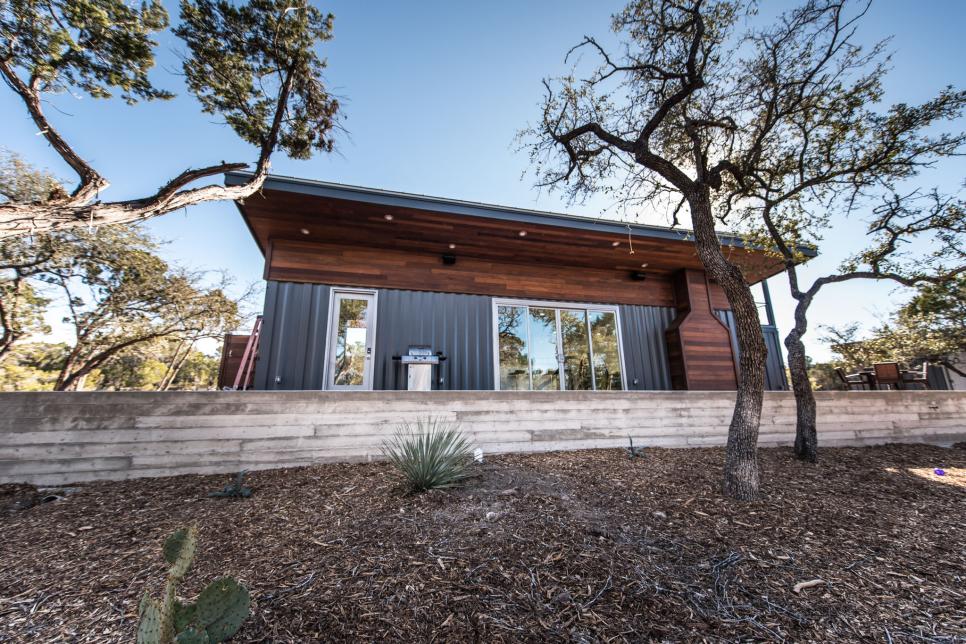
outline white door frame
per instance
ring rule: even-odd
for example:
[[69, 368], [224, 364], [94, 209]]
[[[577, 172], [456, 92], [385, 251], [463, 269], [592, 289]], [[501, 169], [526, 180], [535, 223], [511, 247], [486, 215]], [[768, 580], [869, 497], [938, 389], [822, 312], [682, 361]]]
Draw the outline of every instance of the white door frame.
[[[374, 359], [375, 355], [378, 300], [378, 291], [370, 289], [331, 287], [329, 297], [328, 317], [326, 329], [326, 343], [325, 358], [323, 366], [323, 389], [329, 390], [368, 391], [373, 389]], [[334, 374], [332, 369], [335, 349], [333, 342], [336, 336], [336, 328], [338, 321], [338, 306], [342, 295], [351, 296], [363, 296], [370, 301], [367, 313], [367, 327], [365, 368], [362, 385], [335, 385], [330, 382]]]

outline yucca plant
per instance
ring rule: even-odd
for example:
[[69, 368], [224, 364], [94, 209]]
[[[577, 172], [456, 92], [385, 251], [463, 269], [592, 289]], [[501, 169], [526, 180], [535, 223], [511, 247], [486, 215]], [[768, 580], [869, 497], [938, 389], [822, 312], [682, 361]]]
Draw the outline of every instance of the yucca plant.
[[436, 418], [427, 418], [411, 423], [400, 424], [394, 437], [383, 443], [382, 449], [388, 460], [404, 474], [411, 492], [460, 486], [468, 476], [473, 457], [471, 446], [460, 430], [458, 423], [446, 422]]

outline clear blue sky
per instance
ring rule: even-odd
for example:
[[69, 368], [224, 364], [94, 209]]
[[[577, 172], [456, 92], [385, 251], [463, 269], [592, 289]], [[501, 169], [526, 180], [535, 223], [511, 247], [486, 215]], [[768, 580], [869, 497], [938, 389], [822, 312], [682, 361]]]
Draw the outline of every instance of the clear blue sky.
[[[276, 155], [272, 171], [282, 174], [486, 202], [598, 216], [602, 203], [571, 205], [533, 188], [525, 153], [515, 151], [514, 133], [537, 116], [542, 77], [564, 72], [563, 54], [585, 34], [608, 37], [610, 15], [622, 2], [567, 0], [473, 3], [433, 1], [413, 3], [339, 0], [317, 5], [335, 14], [335, 39], [322, 49], [329, 61], [328, 84], [343, 99], [348, 133], [338, 140], [339, 153], [298, 162]], [[117, 199], [144, 196], [180, 170], [223, 160], [253, 161], [256, 152], [199, 110], [195, 99], [185, 92], [178, 74], [177, 40], [167, 32], [160, 37], [155, 83], [180, 94], [176, 100], [128, 107], [119, 102], [56, 96], [45, 109], [74, 147], [113, 182], [104, 198]], [[961, 32], [966, 20], [966, 2], [949, 0], [918, 3], [905, 0], [877, 0], [860, 30], [865, 43], [892, 35], [895, 60], [888, 82], [887, 101], [921, 102], [945, 85], [966, 86], [966, 51]], [[162, 252], [169, 259], [190, 267], [227, 269], [243, 284], [261, 278], [262, 258], [232, 203], [200, 206], [153, 220], [148, 226], [158, 237], [172, 241]], [[869, 326], [907, 295], [889, 285], [855, 283], [827, 289], [813, 307], [812, 325], [858, 321]], [[21, 105], [6, 88], [0, 88], [0, 143], [66, 179], [75, 179], [39, 135]], [[864, 231], [857, 219], [828, 232], [821, 256], [805, 270], [806, 277], [834, 269]], [[792, 310], [783, 275], [769, 280], [782, 332], [787, 330]], [[927, 178], [923, 184], [940, 183], [951, 189], [962, 183], [966, 163], [955, 163]], [[809, 351], [820, 360], [828, 356], [812, 331]], [[763, 16], [772, 15], [790, 3], [774, 2], [763, 8]], [[174, 20], [178, 19], [176, 2], [166, 2]]]

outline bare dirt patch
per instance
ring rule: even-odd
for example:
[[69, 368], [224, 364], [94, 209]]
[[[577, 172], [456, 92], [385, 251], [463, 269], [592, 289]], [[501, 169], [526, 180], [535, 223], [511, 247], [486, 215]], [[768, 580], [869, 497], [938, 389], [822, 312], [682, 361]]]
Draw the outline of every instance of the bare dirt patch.
[[620, 449], [489, 458], [464, 490], [404, 496], [398, 476], [386, 464], [332, 465], [252, 473], [247, 482], [256, 490], [252, 499], [210, 499], [207, 494], [228, 482], [228, 476], [190, 476], [83, 485], [62, 500], [17, 505], [30, 489], [8, 487], [0, 492], [0, 641], [100, 642], [133, 640], [138, 598], [146, 588], [157, 594], [164, 573], [159, 544], [183, 523], [199, 523], [200, 549], [182, 594], [192, 596], [217, 575], [234, 574], [253, 591], [253, 615], [235, 641], [390, 640], [420, 641], [775, 640], [963, 641], [966, 635], [966, 450], [897, 445], [874, 448], [824, 449], [819, 465], [800, 464], [785, 449], [761, 450], [766, 493], [760, 502], [740, 504], [719, 496], [720, 449], [648, 450], [644, 458], [631, 460]]

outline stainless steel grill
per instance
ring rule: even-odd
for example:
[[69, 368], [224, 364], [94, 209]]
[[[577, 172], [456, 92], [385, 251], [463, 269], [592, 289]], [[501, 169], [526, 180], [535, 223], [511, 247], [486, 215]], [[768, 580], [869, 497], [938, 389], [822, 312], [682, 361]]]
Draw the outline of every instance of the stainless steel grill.
[[425, 345], [410, 345], [406, 354], [401, 356], [394, 356], [393, 360], [399, 360], [407, 369], [407, 388], [411, 391], [430, 391], [432, 387], [432, 369], [446, 359], [441, 353], [434, 353], [430, 347]]

